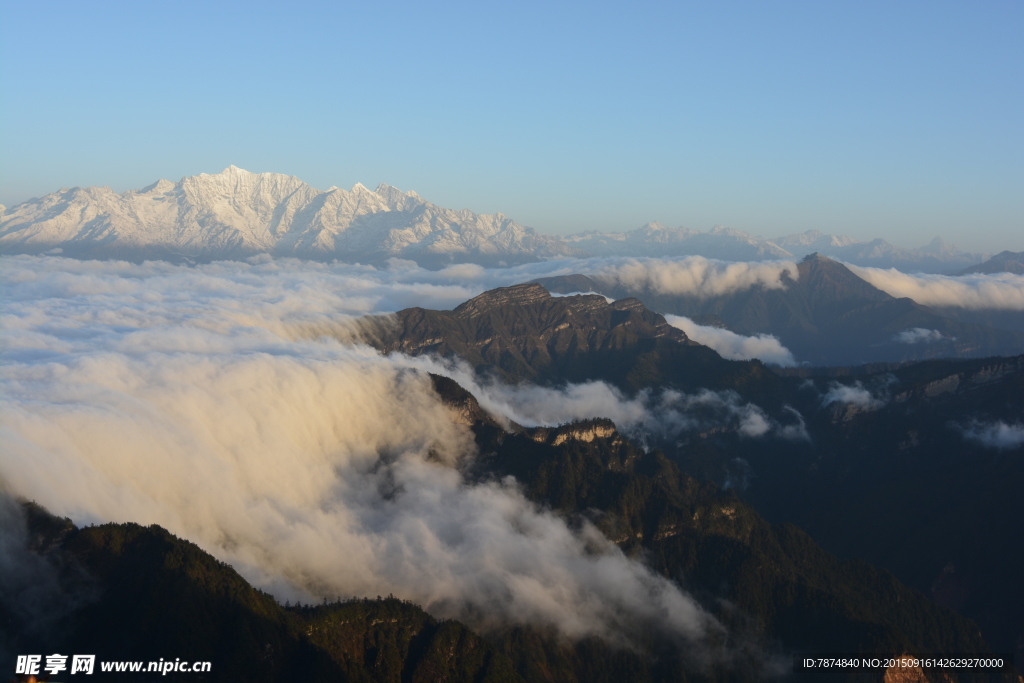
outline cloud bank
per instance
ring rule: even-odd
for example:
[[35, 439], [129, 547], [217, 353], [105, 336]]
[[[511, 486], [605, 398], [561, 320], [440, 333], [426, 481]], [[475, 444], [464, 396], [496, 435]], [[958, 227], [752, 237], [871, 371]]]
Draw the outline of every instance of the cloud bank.
[[744, 336], [722, 328], [698, 325], [690, 319], [682, 316], [668, 314], [664, 316], [669, 324], [683, 331], [689, 338], [714, 350], [724, 358], [735, 360], [748, 360], [756, 358], [766, 363], [787, 367], [794, 367], [797, 363], [791, 352], [773, 335], [761, 334], [754, 336]]
[[896, 270], [853, 266], [847, 262], [846, 266], [856, 274], [874, 286], [897, 298], [909, 298], [922, 305], [941, 307], [954, 307], [970, 309], [996, 309], [1024, 311], [1024, 276], [1007, 273], [952, 276], [921, 274], [907, 274]]
[[[326, 324], [359, 334], [352, 316], [417, 303], [445, 307], [510, 273], [483, 273], [474, 268], [432, 274], [397, 262], [387, 273], [369, 268], [262, 260], [188, 267], [157, 263], [87, 262], [50, 258], [3, 258], [3, 326], [0, 478], [11, 491], [81, 523], [115, 521], [159, 524], [235, 566], [249, 580], [283, 599], [302, 600], [391, 593], [417, 602], [438, 616], [458, 618], [481, 630], [514, 624], [549, 625], [570, 638], [592, 635], [627, 644], [633, 631], [657, 629], [688, 647], [722, 628], [678, 587], [625, 556], [589, 525], [573, 530], [562, 519], [529, 503], [512, 481], [468, 484], [455, 465], [474, 455], [470, 432], [452, 422], [414, 358], [380, 356], [369, 348], [333, 338], [309, 339], [305, 330]], [[735, 428], [754, 437], [772, 428], [756, 407], [738, 407]], [[683, 419], [687, 402], [732, 410], [721, 396], [659, 397]], [[529, 416], [506, 396], [506, 404], [520, 420]], [[593, 387], [581, 390], [577, 411], [583, 406]]]
[[609, 259], [599, 262], [584, 272], [599, 280], [624, 287], [628, 290], [638, 292], [648, 290], [661, 294], [706, 297], [725, 295], [752, 288], [785, 289], [784, 273], [792, 280], [798, 279], [797, 265], [790, 261], [738, 262], [723, 262], [696, 256], [676, 259], [633, 258], [621, 259]]

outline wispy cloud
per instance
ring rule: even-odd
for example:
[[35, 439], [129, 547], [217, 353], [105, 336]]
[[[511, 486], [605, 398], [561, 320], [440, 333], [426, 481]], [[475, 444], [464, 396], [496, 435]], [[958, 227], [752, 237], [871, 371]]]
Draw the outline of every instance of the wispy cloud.
[[873, 410], [885, 406], [886, 400], [875, 396], [858, 381], [851, 385], [844, 385], [837, 382], [831, 383], [828, 391], [822, 398], [822, 404], [826, 406], [833, 403], [839, 403], [847, 405], [854, 405], [864, 409]]
[[936, 342], [946, 338], [942, 333], [937, 330], [922, 328], [911, 328], [894, 335], [893, 340], [899, 343], [907, 344], [926, 343]]
[[1000, 450], [1007, 450], [1014, 449], [1024, 446], [1024, 424], [1018, 423], [1011, 424], [1004, 421], [992, 421], [986, 422], [974, 421], [967, 425], [959, 428], [965, 439], [979, 444], [983, 446]]

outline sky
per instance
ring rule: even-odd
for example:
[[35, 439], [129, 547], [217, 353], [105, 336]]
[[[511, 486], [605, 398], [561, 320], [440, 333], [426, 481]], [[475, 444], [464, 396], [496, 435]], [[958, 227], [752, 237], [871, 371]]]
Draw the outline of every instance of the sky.
[[236, 165], [251, 171], [289, 173], [319, 188], [385, 182], [444, 206], [505, 214], [544, 233], [631, 229], [651, 220], [702, 230], [720, 223], [769, 238], [814, 229], [918, 247], [937, 235], [970, 250], [1024, 250], [1024, 8], [1021, 2], [779, 2], [513, 3], [176, 2], [29, 3], [0, 0], [0, 202], [9, 206], [63, 187], [105, 185], [121, 191]]

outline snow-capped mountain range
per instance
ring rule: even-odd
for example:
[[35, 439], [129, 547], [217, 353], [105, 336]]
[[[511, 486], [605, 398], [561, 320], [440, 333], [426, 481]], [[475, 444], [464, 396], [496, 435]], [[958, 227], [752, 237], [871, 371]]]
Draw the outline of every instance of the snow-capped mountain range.
[[37, 253], [59, 248], [64, 255], [80, 257], [235, 258], [263, 253], [284, 256], [372, 261], [393, 257], [406, 258], [429, 264], [457, 261], [491, 262], [532, 260], [577, 254], [559, 239], [543, 236], [500, 214], [484, 215], [438, 207], [415, 194], [382, 184], [372, 191], [358, 183], [349, 191], [333, 187], [323, 192], [291, 176], [269, 173], [252, 173], [232, 166], [219, 173], [186, 177], [175, 184], [164, 179], [140, 190], [117, 193], [106, 187], [64, 189], [4, 210], [0, 224], [0, 249], [5, 253]]
[[294, 177], [275, 173], [253, 173], [231, 166], [220, 173], [188, 176], [175, 183], [163, 179], [139, 190], [117, 193], [106, 187], [64, 189], [8, 208], [0, 206], [0, 253], [53, 253], [86, 258], [232, 259], [265, 253], [279, 256], [373, 262], [394, 258], [410, 259], [428, 267], [460, 262], [497, 265], [573, 256], [668, 256], [694, 254], [730, 261], [799, 258], [814, 252], [856, 264], [928, 272], [954, 272], [983, 261], [989, 255], [964, 253], [937, 240], [917, 250], [897, 248], [881, 239], [868, 242], [812, 231], [770, 240], [720, 226], [704, 232], [649, 223], [635, 230], [617, 233], [588, 232], [565, 236], [542, 235], [501, 214], [477, 214], [468, 210], [450, 210], [383, 183], [373, 191], [358, 183], [350, 191], [333, 187], [321, 191]]

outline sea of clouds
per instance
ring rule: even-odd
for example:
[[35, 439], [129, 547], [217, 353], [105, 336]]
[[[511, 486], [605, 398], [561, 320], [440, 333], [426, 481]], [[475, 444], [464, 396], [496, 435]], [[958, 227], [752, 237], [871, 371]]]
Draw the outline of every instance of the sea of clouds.
[[[590, 525], [574, 526], [529, 502], [512, 480], [469, 484], [456, 465], [475, 454], [472, 436], [437, 398], [425, 370], [446, 368], [427, 360], [380, 354], [359, 342], [358, 316], [415, 304], [447, 308], [494, 284], [496, 276], [471, 267], [433, 273], [399, 263], [391, 270], [267, 260], [186, 267], [161, 263], [87, 262], [56, 258], [3, 257], [3, 326], [0, 482], [8, 494], [33, 500], [79, 524], [127, 521], [158, 525], [193, 541], [281, 599], [304, 600], [392, 593], [421, 604], [438, 616], [459, 618], [482, 630], [516, 623], [551, 626], [567, 637], [597, 636], [627, 644], [631, 633], [658, 630], [693, 645], [722, 628], [683, 590], [624, 555]], [[489, 386], [492, 405], [515, 405], [499, 386]], [[331, 328], [332, 336], [310, 335], [318, 327]]]
[[[703, 259], [600, 259], [557, 261], [500, 269], [461, 264], [434, 272], [397, 259], [384, 268], [267, 258], [189, 266], [159, 262], [83, 261], [55, 257], [0, 256], [1, 311], [0, 486], [8, 495], [30, 498], [79, 524], [125, 521], [161, 525], [237, 567], [250, 581], [283, 599], [302, 600], [392, 593], [482, 629], [513, 624], [551, 625], [568, 638], [593, 635], [628, 644], [631, 632], [658, 628], [692, 645], [722, 629], [686, 592], [627, 557], [589, 525], [574, 526], [529, 502], [512, 481], [468, 483], [457, 466], [475, 453], [471, 434], [456, 423], [432, 390], [427, 371], [450, 375], [477, 396], [486, 410], [524, 425], [552, 424], [594, 416], [611, 417], [627, 434], [665, 438], [712, 422], [745, 437], [808, 438], [799, 413], [784, 424], [730, 392], [659, 392], [627, 396], [600, 382], [554, 388], [483, 383], [466, 367], [431, 359], [381, 355], [360, 342], [364, 316], [415, 306], [447, 310], [490, 288], [575, 272], [672, 293], [711, 295], [753, 286], [782, 286], [781, 273], [797, 276], [792, 264], [724, 264]], [[747, 338], [677, 319], [672, 322], [728, 357], [756, 357], [785, 366], [794, 361], [773, 337]], [[835, 385], [825, 402], [878, 402], [863, 387]], [[1019, 441], [1019, 425], [994, 431], [977, 427], [967, 438], [1010, 443]]]

